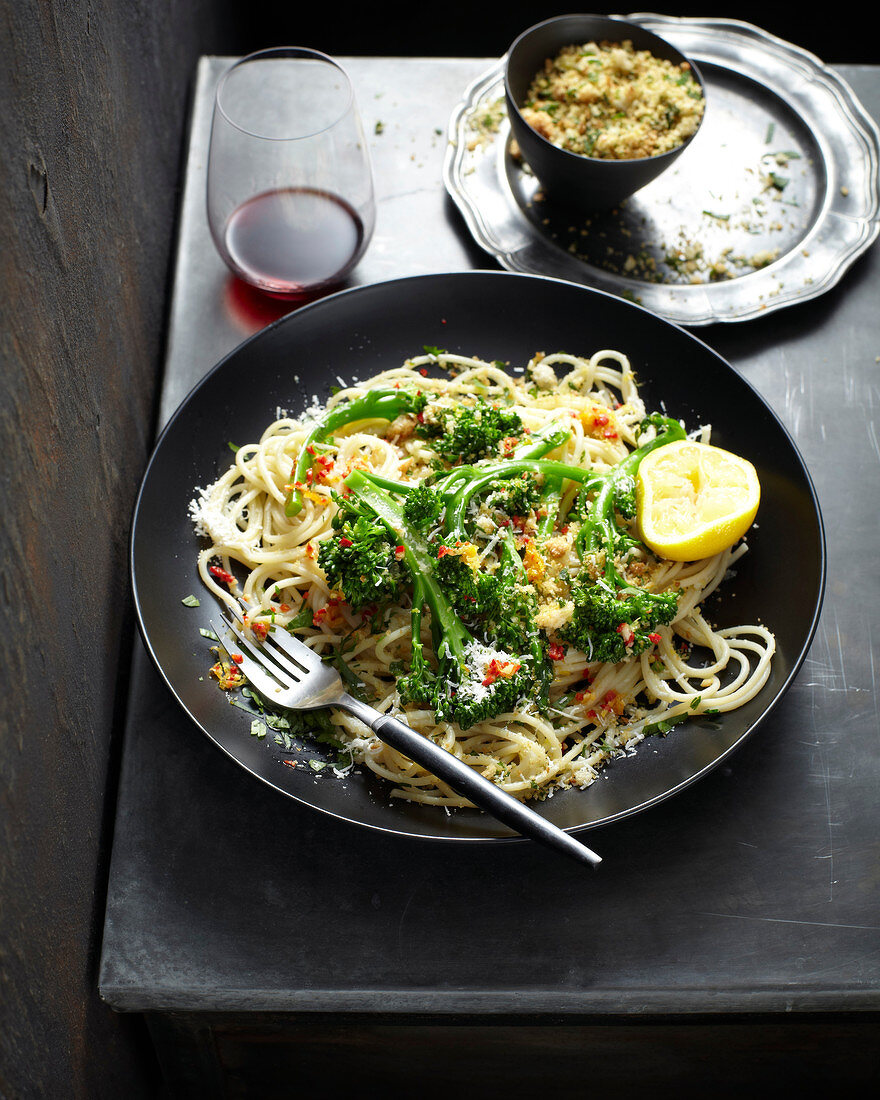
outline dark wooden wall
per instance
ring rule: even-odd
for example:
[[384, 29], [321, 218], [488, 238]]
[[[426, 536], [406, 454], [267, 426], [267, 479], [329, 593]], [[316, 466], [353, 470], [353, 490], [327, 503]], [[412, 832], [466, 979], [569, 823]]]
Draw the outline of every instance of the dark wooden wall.
[[0, 1094], [5, 1098], [153, 1096], [152, 1053], [136, 1021], [114, 1016], [97, 997], [96, 978], [122, 709], [133, 628], [126, 568], [129, 515], [151, 441], [162, 357], [163, 327], [188, 87], [197, 56], [225, 46], [224, 6], [201, 0], [3, 0], [0, 27], [0, 479], [2, 494], [0, 577]]

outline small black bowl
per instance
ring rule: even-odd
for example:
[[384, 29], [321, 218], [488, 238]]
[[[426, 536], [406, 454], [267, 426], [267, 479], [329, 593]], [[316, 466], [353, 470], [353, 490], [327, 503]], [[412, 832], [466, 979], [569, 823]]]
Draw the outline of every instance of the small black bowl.
[[552, 201], [584, 211], [608, 209], [646, 185], [667, 169], [693, 140], [694, 134], [676, 148], [655, 156], [622, 160], [593, 158], [557, 147], [530, 126], [520, 112], [532, 82], [548, 58], [554, 58], [564, 47], [604, 41], [619, 42], [630, 40], [635, 50], [648, 50], [653, 56], [679, 64], [687, 62], [705, 97], [705, 85], [696, 65], [662, 38], [635, 24], [609, 17], [573, 14], [548, 19], [523, 32], [509, 48], [505, 68], [505, 92], [511, 129], [524, 158]]

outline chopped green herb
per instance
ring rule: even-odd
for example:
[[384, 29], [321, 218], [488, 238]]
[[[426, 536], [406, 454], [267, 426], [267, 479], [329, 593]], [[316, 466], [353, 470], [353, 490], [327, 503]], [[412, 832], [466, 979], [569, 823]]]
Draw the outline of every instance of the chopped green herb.
[[274, 740], [275, 744], [283, 747], [287, 751], [291, 751], [293, 747], [293, 741], [289, 734], [285, 731], [281, 731], [280, 733], [275, 735]]
[[645, 727], [644, 732], [645, 736], [657, 735], [664, 736], [676, 725], [687, 719], [687, 714], [679, 714], [679, 715], [653, 723]]
[[181, 603], [185, 606], [193, 608], [200, 606], [200, 600], [193, 595], [188, 595], [181, 600]]
[[297, 614], [287, 625], [287, 631], [293, 633], [297, 630], [314, 625], [314, 613], [311, 608], [304, 604]]

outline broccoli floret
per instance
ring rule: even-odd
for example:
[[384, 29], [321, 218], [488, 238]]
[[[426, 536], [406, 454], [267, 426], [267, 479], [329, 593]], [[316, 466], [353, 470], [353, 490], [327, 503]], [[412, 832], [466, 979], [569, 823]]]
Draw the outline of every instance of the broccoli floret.
[[365, 515], [345, 519], [336, 529], [334, 536], [322, 543], [318, 556], [318, 563], [325, 573], [330, 587], [340, 590], [355, 612], [373, 604], [380, 606], [397, 601], [403, 590], [405, 573], [385, 525]]
[[444, 508], [444, 502], [442, 494], [422, 481], [407, 493], [403, 505], [403, 514], [406, 521], [423, 533], [437, 525]]
[[515, 409], [495, 405], [479, 397], [473, 405], [447, 407], [443, 406], [431, 406], [426, 411], [418, 434], [431, 439], [432, 448], [450, 463], [468, 463], [475, 462], [489, 455], [497, 455], [501, 440], [521, 435], [523, 423]]
[[638, 624], [639, 630], [645, 633], [652, 632], [658, 625], [671, 623], [677, 613], [679, 597], [677, 592], [651, 593], [643, 589], [630, 588], [623, 591], [624, 605], [630, 625]]
[[508, 516], [526, 516], [538, 505], [542, 497], [542, 487], [538, 478], [535, 474], [527, 471], [516, 477], [491, 483], [485, 501], [488, 507], [499, 510]]
[[302, 510], [303, 504], [302, 492], [306, 478], [314, 459], [315, 445], [325, 442], [332, 433], [345, 425], [366, 419], [384, 419], [390, 421], [406, 413], [421, 413], [427, 403], [427, 397], [423, 393], [407, 389], [378, 388], [366, 392], [363, 396], [333, 407], [314, 426], [301, 447], [292, 472], [292, 486], [286, 505], [286, 515], [295, 516]]
[[[487, 659], [478, 646], [466, 651], [466, 672], [448, 693], [445, 701], [451, 718], [464, 730], [480, 722], [514, 710], [520, 702], [534, 693], [534, 678], [527, 663], [507, 654]], [[443, 713], [444, 705], [442, 700], [439, 713]]]
[[636, 514], [637, 508], [635, 479], [629, 475], [620, 477], [616, 480], [614, 498], [614, 506], [623, 518], [632, 519]]
[[[492, 575], [473, 567], [462, 552], [462, 544], [456, 540], [442, 542], [436, 546], [435, 577], [458, 615], [469, 623], [494, 612], [497, 606], [496, 585]], [[464, 544], [468, 549], [473, 544]]]
[[572, 593], [574, 608], [572, 620], [560, 633], [561, 637], [583, 652], [590, 661], [616, 663], [652, 647], [658, 640], [656, 629], [658, 625], [670, 622], [675, 616], [678, 606], [678, 595], [672, 592], [656, 594], [639, 589], [619, 590], [603, 579], [593, 581], [588, 577], [575, 585]]

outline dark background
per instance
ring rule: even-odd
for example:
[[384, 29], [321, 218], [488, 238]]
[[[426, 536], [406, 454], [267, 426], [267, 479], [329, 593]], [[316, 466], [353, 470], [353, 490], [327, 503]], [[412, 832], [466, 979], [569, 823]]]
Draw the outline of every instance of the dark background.
[[[0, 1096], [7, 1100], [32, 1097], [143, 1098], [157, 1094], [156, 1071], [141, 1020], [113, 1015], [97, 998], [96, 976], [133, 627], [126, 570], [128, 525], [135, 494], [153, 440], [189, 85], [199, 54], [241, 54], [268, 45], [303, 44], [337, 55], [497, 56], [528, 24], [572, 8], [499, 4], [460, 6], [410, 5], [391, 14], [375, 6], [270, 6], [206, 0], [4, 0], [0, 30], [0, 437], [3, 521], [0, 527], [0, 664], [4, 704], [0, 721]], [[876, 39], [789, 4], [727, 9], [699, 5], [663, 13], [706, 16], [714, 11], [755, 24], [832, 62], [876, 62]]]
[[880, 52], [875, 35], [854, 32], [851, 18], [833, 18], [828, 9], [799, 4], [714, 5], [709, 3], [618, 8], [602, 11], [563, 4], [490, 3], [425, 5], [414, 3], [394, 9], [369, 5], [336, 7], [332, 16], [294, 4], [269, 22], [263, 20], [241, 21], [235, 28], [243, 53], [267, 46], [266, 27], [271, 26], [272, 43], [304, 44], [335, 54], [457, 56], [494, 57], [503, 53], [514, 38], [531, 24], [556, 15], [584, 10], [602, 14], [625, 14], [640, 11], [679, 16], [728, 18], [752, 23], [770, 33], [813, 52], [824, 62], [878, 63]]

